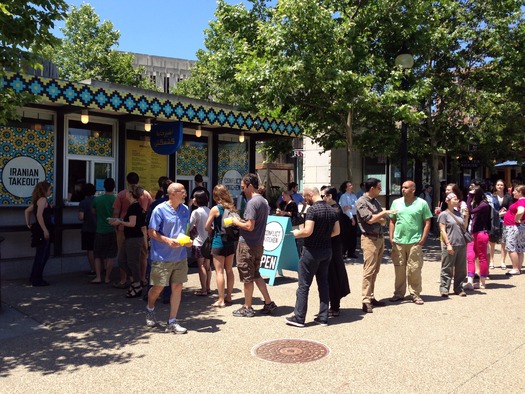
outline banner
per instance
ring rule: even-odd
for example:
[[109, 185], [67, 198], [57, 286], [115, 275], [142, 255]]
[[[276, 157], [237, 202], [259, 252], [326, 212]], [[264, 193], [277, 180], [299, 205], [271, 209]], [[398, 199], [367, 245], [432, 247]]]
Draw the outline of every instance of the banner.
[[169, 155], [175, 153], [181, 146], [183, 138], [183, 122], [172, 122], [168, 123], [159, 123], [152, 125], [150, 140], [151, 146], [154, 152], [164, 155]]

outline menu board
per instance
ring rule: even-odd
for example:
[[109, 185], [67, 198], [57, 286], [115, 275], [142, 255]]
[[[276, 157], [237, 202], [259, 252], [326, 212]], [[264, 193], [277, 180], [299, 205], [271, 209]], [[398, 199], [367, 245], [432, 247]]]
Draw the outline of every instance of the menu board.
[[139, 176], [140, 180], [140, 184], [145, 190], [149, 191], [153, 198], [158, 190], [158, 178], [161, 176], [168, 176], [168, 160], [169, 156], [156, 154], [151, 148], [149, 141], [143, 141], [128, 139], [126, 143], [126, 174], [130, 172], [136, 172]]

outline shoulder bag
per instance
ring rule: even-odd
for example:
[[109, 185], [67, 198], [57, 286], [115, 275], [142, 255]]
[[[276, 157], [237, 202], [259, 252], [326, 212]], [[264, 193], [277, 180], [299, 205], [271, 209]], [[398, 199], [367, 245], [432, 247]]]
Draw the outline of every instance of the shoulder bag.
[[211, 259], [212, 255], [211, 256], [212, 242], [212, 238], [208, 236], [202, 245], [200, 249], [202, 256], [206, 259]]

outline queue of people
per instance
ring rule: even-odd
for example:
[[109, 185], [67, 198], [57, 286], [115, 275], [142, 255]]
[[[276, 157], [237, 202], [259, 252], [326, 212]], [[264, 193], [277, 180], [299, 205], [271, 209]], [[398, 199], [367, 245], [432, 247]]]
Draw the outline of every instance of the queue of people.
[[[127, 289], [126, 298], [143, 296], [147, 299], [146, 324], [150, 327], [158, 326], [155, 304], [160, 295], [170, 306], [166, 331], [182, 334], [188, 331], [177, 322], [183, 286], [188, 279], [188, 247], [197, 261], [201, 289], [194, 291], [194, 296], [209, 296], [211, 279], [210, 261], [202, 249], [207, 237], [211, 239], [211, 259], [215, 268], [218, 297], [210, 306], [221, 308], [231, 305], [235, 280], [233, 266], [236, 259], [239, 278], [243, 284], [244, 304], [232, 312], [234, 317], [252, 317], [257, 313], [270, 314], [278, 309], [259, 270], [262, 257], [266, 223], [270, 210], [268, 202], [262, 195], [257, 174], [247, 174], [242, 178], [241, 185], [244, 198], [243, 215], [239, 216], [230, 193], [224, 185], [216, 185], [212, 192], [216, 205], [210, 209], [208, 193], [202, 188], [191, 193], [192, 212], [185, 203], [187, 195], [184, 185], [165, 178], [158, 184], [161, 188], [155, 202], [140, 185], [137, 173], [130, 173], [127, 178], [129, 187], [114, 196], [115, 181], [109, 178], [104, 181], [104, 193], [96, 198], [87, 183], [85, 201], [79, 205], [79, 218], [87, 225], [82, 227], [82, 249], [86, 251], [95, 277], [89, 284], [110, 283], [114, 259], [118, 257], [121, 280], [113, 286]], [[345, 191], [337, 203], [337, 189], [331, 186], [304, 188], [302, 204], [309, 207], [303, 218], [299, 213], [293, 190], [282, 193], [281, 207], [275, 214], [291, 217], [294, 237], [304, 241], [298, 265], [298, 285], [293, 315], [285, 318], [286, 324], [298, 327], [305, 326], [309, 292], [314, 276], [318, 284], [320, 307], [314, 322], [326, 327], [329, 318], [340, 316], [340, 300], [351, 292], [342, 254], [348, 250], [348, 236], [355, 231], [343, 230], [344, 223], [355, 220], [361, 235], [361, 250], [363, 254], [362, 311], [372, 313], [374, 308], [387, 305], [375, 296], [375, 285], [385, 248], [384, 229], [388, 228], [395, 274], [392, 303], [402, 301], [408, 292], [414, 305], [423, 305], [422, 290], [423, 247], [429, 234], [432, 214], [428, 204], [424, 199], [415, 195], [416, 187], [412, 180], [405, 181], [402, 186], [402, 197], [395, 200], [389, 209], [383, 209], [377, 199], [382, 189], [380, 179], [370, 178], [363, 183], [364, 193], [357, 199], [353, 196], [351, 183], [345, 182]], [[488, 244], [501, 242], [513, 265], [506, 275], [521, 275], [525, 247], [525, 185], [514, 185], [511, 198], [506, 192], [503, 181], [497, 181], [494, 194], [487, 194], [480, 183], [473, 180], [465, 203], [457, 184], [446, 185], [444, 201], [436, 210], [442, 248], [441, 270], [439, 290], [442, 297], [448, 297], [451, 286], [455, 294], [464, 297], [475, 288], [486, 288], [486, 280], [492, 267]], [[36, 252], [30, 280], [33, 286], [46, 286], [42, 274], [49, 255], [53, 222], [48, 198], [52, 187], [48, 182], [40, 182], [33, 192], [33, 204], [25, 210], [26, 224], [31, 228]], [[500, 237], [489, 238], [491, 209], [496, 209], [503, 225]], [[233, 212], [229, 224], [239, 230], [239, 239], [224, 238], [225, 212]], [[255, 284], [264, 298], [264, 305], [256, 312], [253, 307]], [[150, 247], [146, 267], [143, 261], [145, 244], [149, 238]], [[31, 225], [31, 213], [35, 215], [35, 224]], [[474, 281], [475, 275], [480, 277], [479, 284]], [[123, 229], [119, 243], [119, 228]]]

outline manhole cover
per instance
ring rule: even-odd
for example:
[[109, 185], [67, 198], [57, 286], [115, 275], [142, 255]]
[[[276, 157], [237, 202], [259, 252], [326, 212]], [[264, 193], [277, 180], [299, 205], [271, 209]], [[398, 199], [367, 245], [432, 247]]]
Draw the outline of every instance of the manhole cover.
[[265, 342], [257, 345], [252, 350], [252, 354], [262, 359], [269, 361], [283, 363], [304, 363], [318, 360], [329, 354], [330, 350], [328, 347], [318, 342], [309, 340], [289, 339], [282, 339]]

